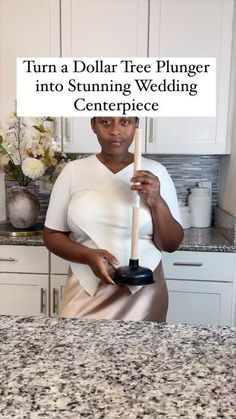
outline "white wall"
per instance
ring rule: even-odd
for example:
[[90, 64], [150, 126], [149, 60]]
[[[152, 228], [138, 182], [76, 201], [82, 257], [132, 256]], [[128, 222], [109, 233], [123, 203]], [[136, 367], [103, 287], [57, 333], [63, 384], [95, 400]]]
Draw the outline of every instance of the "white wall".
[[233, 136], [234, 134], [233, 140], [231, 156], [227, 159], [223, 159], [221, 166], [220, 187], [219, 206], [226, 211], [235, 217], [236, 217], [236, 115], [234, 117], [234, 129]]
[[233, 52], [232, 63], [231, 86], [232, 84], [231, 97], [231, 102], [230, 104], [232, 112], [232, 118], [229, 122], [229, 127], [232, 126], [232, 134], [229, 128], [229, 135], [232, 135], [232, 146], [231, 151], [231, 155], [222, 159], [221, 167], [220, 180], [220, 185], [219, 206], [226, 211], [232, 215], [236, 217], [236, 6], [234, 12], [234, 29], [232, 49]]

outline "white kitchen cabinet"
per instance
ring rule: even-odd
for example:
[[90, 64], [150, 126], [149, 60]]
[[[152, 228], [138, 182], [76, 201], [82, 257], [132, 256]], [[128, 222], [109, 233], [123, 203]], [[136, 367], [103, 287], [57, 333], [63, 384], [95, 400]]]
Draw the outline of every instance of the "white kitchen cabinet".
[[232, 295], [232, 283], [221, 283], [197, 281], [170, 280], [167, 280], [167, 284], [169, 295], [169, 306], [167, 318], [167, 322], [172, 323], [206, 324], [211, 325], [232, 325], [231, 321]]
[[[151, 154], [224, 154], [230, 152], [230, 129], [228, 125], [229, 111], [231, 48], [233, 21], [233, 0], [187, 0], [133, 0], [125, 1], [125, 16], [121, 5], [124, 1], [117, 0], [105, 0], [97, 2], [96, 0], [62, 0], [62, 55], [69, 56], [140, 56], [169, 57], [173, 56], [184, 57], [216, 57], [217, 63], [217, 117], [173, 118], [163, 118], [147, 119], [145, 128], [145, 121], [141, 119], [141, 126], [145, 134], [146, 144], [145, 152]], [[90, 123], [88, 118], [72, 118], [63, 120], [63, 140], [65, 151], [78, 152], [97, 152], [99, 148], [96, 138], [90, 129]], [[122, 21], [122, 31], [117, 31], [113, 29], [119, 26]]]
[[51, 289], [50, 296], [51, 300], [50, 309], [50, 313], [51, 317], [58, 317], [60, 312], [60, 306], [64, 291], [66, 283], [67, 277], [67, 275], [62, 275], [56, 274], [58, 275], [51, 275], [50, 278]]
[[[169, 291], [169, 307], [167, 321], [173, 323], [177, 323], [235, 325], [236, 319], [236, 254], [212, 252], [200, 252], [178, 251], [173, 253], [163, 253], [163, 265]], [[69, 265], [69, 262], [52, 254], [44, 246], [18, 246], [0, 245], [0, 315], [51, 316], [58, 316], [61, 301], [65, 287]]]
[[[147, 131], [147, 153], [171, 154], [224, 154], [230, 152], [230, 127], [228, 127], [229, 110], [230, 78], [231, 50], [233, 23], [233, 0], [186, 0], [150, 0], [150, 23], [149, 56], [172, 57], [216, 57], [217, 73], [217, 100], [216, 117], [170, 118], [156, 118], [148, 120]], [[194, 76], [190, 81], [194, 83]]]
[[3, 246], [0, 246], [0, 314], [11, 315], [35, 315], [40, 316], [49, 314], [48, 305], [48, 263], [49, 259], [48, 252], [45, 247], [29, 246]]
[[69, 262], [51, 253], [50, 254], [50, 282], [51, 294], [50, 292], [51, 297], [50, 312], [52, 317], [58, 317], [60, 310], [60, 305], [65, 287], [66, 283], [69, 266]]
[[[148, 23], [148, 0], [143, 0], [62, 0], [61, 5], [61, 12], [62, 22], [61, 26], [62, 52], [62, 56], [70, 57], [141, 57], [147, 55]], [[99, 151], [100, 147], [95, 136], [90, 127], [90, 118], [67, 118], [63, 119], [63, 142], [65, 152], [93, 153]], [[140, 122], [140, 126], [145, 131], [145, 120], [143, 117]], [[110, 80], [108, 75], [108, 83]]]
[[0, 116], [7, 115], [15, 110], [16, 90], [16, 57], [31, 57], [60, 56], [60, 39], [59, 0], [1, 0], [0, 3], [0, 100]]
[[[169, 305], [167, 321], [171, 323], [207, 324], [230, 325], [234, 325], [236, 318], [235, 306], [236, 272], [236, 254], [215, 252], [177, 251], [173, 253], [163, 253], [163, 265], [169, 293]], [[56, 256], [51, 253], [51, 286], [54, 290], [51, 299], [52, 315], [57, 315], [59, 306], [66, 281], [66, 276], [69, 266], [69, 262]]]
[[235, 302], [234, 297], [236, 260], [235, 254], [227, 253], [178, 251], [170, 254], [166, 253], [163, 254], [163, 264], [169, 292], [169, 307], [167, 321], [171, 323], [209, 324], [230, 325], [234, 325], [234, 306]]
[[[68, 263], [62, 259], [52, 255], [52, 263], [50, 263], [48, 250], [43, 246], [16, 246], [2, 245], [0, 248], [0, 315], [45, 316], [57, 316], [59, 311], [59, 307], [67, 277]], [[56, 274], [52, 274], [53, 270]]]
[[[98, 0], [0, 0], [0, 115], [5, 115], [14, 110], [16, 94], [15, 77], [16, 57], [27, 56], [70, 56], [81, 57], [98, 56], [125, 57], [152, 56], [156, 57], [181, 56], [212, 56], [217, 58], [217, 118], [169, 118], [141, 119], [140, 123], [145, 141], [143, 152], [154, 154], [224, 154], [230, 151], [230, 139], [231, 133], [229, 124], [230, 116], [229, 103], [230, 81], [231, 44], [233, 21], [233, 0]], [[95, 136], [90, 128], [90, 118], [63, 118], [57, 124], [56, 136], [60, 144], [63, 140], [65, 152], [92, 153], [99, 151], [99, 147]]]
[[68, 261], [57, 256], [52, 253], [50, 253], [50, 261], [51, 269], [50, 267], [51, 274], [55, 275], [56, 274], [63, 275], [67, 275], [69, 267], [69, 261]]
[[48, 308], [48, 275], [29, 274], [9, 273], [4, 273], [0, 272], [0, 315], [41, 316], [49, 315]]

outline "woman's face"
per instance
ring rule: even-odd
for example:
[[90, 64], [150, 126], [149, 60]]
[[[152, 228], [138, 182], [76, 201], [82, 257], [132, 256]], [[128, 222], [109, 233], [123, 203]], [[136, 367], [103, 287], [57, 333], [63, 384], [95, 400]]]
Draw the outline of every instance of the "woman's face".
[[134, 117], [96, 117], [91, 120], [91, 125], [93, 130], [96, 135], [103, 152], [109, 155], [114, 156], [126, 155], [134, 137], [135, 129], [138, 125], [138, 120]]

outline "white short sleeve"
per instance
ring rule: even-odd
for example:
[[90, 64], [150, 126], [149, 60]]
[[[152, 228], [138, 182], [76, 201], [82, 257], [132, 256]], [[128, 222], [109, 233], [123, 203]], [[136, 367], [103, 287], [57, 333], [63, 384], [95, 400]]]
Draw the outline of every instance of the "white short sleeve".
[[58, 177], [55, 183], [51, 194], [48, 208], [45, 221], [45, 226], [51, 229], [62, 231], [70, 231], [67, 222], [67, 209], [71, 194], [71, 187], [72, 175], [71, 166], [69, 163], [62, 171]]
[[181, 218], [180, 213], [177, 196], [175, 186], [170, 176], [165, 167], [163, 167], [163, 171], [160, 176], [161, 188], [160, 192], [163, 199], [164, 199], [168, 206], [170, 210], [173, 217], [177, 221], [181, 224]]
[[148, 170], [149, 170], [155, 175], [159, 178], [160, 184], [160, 192], [162, 197], [165, 201], [167, 204], [174, 219], [182, 225], [180, 213], [177, 196], [175, 186], [167, 170], [164, 166], [157, 162], [152, 160]]

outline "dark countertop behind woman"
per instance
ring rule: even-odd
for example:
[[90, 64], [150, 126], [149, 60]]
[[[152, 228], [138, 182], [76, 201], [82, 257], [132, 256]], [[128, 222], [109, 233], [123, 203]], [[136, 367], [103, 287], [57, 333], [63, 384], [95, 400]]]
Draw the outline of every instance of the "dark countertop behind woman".
[[[214, 226], [209, 228], [193, 228], [184, 230], [184, 238], [178, 250], [191, 251], [198, 251], [221, 252], [236, 252], [236, 245], [229, 242]], [[44, 245], [42, 235], [25, 237], [17, 237], [5, 236], [0, 234], [0, 245], [25, 245], [40, 246]]]
[[150, 322], [96, 321], [90, 320], [6, 317], [2, 316], [0, 320], [0, 418], [80, 418], [84, 417], [93, 419], [108, 418], [136, 419], [167, 418], [235, 418], [235, 376], [234, 372], [235, 346], [235, 329], [224, 327], [201, 327], [186, 325], [169, 325]]

